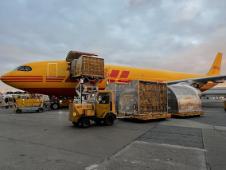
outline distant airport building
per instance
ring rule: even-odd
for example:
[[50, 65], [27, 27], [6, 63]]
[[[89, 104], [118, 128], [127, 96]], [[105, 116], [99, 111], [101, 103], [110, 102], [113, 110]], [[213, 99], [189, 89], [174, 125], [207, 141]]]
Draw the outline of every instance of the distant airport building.
[[226, 100], [226, 88], [222, 88], [224, 87], [220, 88], [214, 88], [206, 91], [201, 94], [202, 105], [207, 107], [211, 107], [218, 106], [223, 107], [223, 101]]
[[208, 90], [202, 93], [201, 98], [204, 99], [218, 100], [222, 100], [226, 99], [226, 88], [214, 88], [209, 90]]

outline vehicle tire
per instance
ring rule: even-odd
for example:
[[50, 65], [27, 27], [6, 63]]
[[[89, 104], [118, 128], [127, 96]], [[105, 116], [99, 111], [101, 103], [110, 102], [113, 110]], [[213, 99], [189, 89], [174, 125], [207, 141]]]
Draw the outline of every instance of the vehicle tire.
[[105, 116], [104, 120], [104, 124], [107, 126], [112, 126], [114, 124], [115, 116], [114, 114], [110, 113], [109, 113]]
[[20, 109], [16, 109], [16, 113], [21, 113], [23, 111]]
[[84, 128], [88, 128], [90, 125], [90, 120], [86, 117], [81, 117], [78, 122], [77, 125], [79, 127]]
[[44, 111], [44, 109], [43, 108], [39, 108], [38, 111], [40, 113]]
[[53, 103], [52, 105], [51, 103], [51, 107], [54, 111], [55, 110], [59, 109], [59, 104], [57, 103]]

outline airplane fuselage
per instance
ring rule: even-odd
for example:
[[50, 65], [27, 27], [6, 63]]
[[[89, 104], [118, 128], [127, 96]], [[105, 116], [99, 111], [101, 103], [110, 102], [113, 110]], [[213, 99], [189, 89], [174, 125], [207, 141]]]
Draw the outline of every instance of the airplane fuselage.
[[[16, 88], [33, 93], [38, 93], [50, 95], [65, 96], [74, 96], [76, 84], [79, 82], [70, 78], [69, 63], [64, 60], [60, 61], [48, 61], [28, 63], [23, 66], [29, 67], [27, 68], [17, 69], [6, 74], [1, 77], [1, 80], [7, 84]], [[193, 74], [177, 72], [160, 70], [149, 69], [145, 69], [123, 66], [109, 65], [105, 65], [105, 79], [99, 83], [99, 88], [101, 89], [105, 88], [107, 82], [112, 82], [125, 83], [134, 80], [152, 81], [163, 82], [173, 81], [186, 79], [193, 78], [203, 77], [205, 75], [199, 74]], [[215, 85], [214, 83], [211, 87]]]

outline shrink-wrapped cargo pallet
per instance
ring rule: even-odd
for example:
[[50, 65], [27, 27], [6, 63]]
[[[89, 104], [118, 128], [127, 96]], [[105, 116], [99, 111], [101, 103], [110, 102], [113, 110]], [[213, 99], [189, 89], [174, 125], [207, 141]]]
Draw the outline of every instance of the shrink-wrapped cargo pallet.
[[168, 110], [171, 114], [172, 116], [176, 117], [180, 117], [199, 116], [204, 114], [204, 113], [202, 109], [200, 95], [199, 97], [200, 93], [198, 90], [191, 86], [186, 84], [177, 84], [173, 85], [170, 85], [168, 91], [168, 102], [169, 110]]
[[107, 88], [114, 91], [116, 96], [116, 108], [118, 115], [119, 118], [129, 118], [143, 120], [160, 119], [165, 118], [169, 118], [170, 116], [167, 111], [167, 88], [166, 84], [162, 83], [151, 82], [139, 81], [132, 81], [132, 82], [124, 84], [120, 84], [114, 83], [109, 84]]

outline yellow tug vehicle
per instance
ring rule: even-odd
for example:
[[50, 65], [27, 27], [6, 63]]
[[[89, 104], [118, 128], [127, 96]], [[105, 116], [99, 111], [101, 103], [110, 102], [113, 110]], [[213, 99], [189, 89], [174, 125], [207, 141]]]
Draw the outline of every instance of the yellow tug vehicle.
[[114, 96], [112, 92], [103, 90], [104, 91], [99, 91], [95, 93], [87, 95], [86, 97], [89, 98], [85, 101], [78, 103], [71, 103], [69, 106], [70, 111], [69, 116], [69, 120], [76, 126], [86, 128], [90, 126], [92, 121], [99, 125], [105, 125], [110, 126], [114, 124], [114, 120], [116, 119]]
[[20, 98], [16, 99], [16, 105], [15, 109], [16, 113], [27, 112], [43, 112], [44, 110], [44, 100], [40, 98], [34, 97], [30, 97], [26, 98]]

